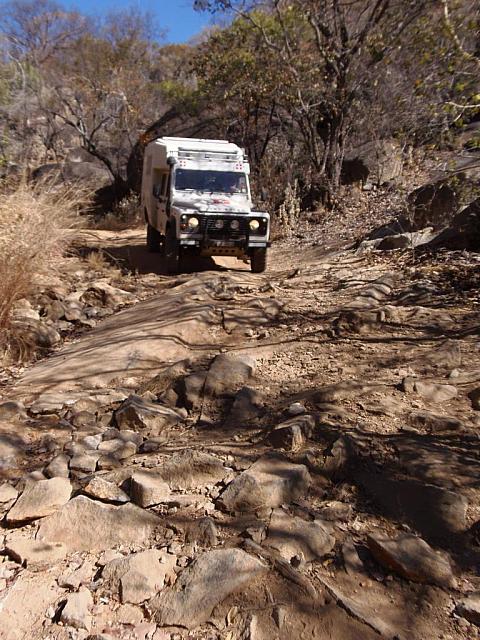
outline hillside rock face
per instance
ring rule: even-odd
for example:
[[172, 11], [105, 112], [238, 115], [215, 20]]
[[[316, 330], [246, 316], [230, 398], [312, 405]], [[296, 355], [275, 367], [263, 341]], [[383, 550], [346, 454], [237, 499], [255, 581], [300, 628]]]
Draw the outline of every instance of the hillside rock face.
[[350, 184], [356, 182], [370, 182], [374, 184], [379, 185], [397, 178], [402, 175], [403, 162], [401, 146], [395, 140], [380, 140], [378, 141], [368, 142], [346, 153], [342, 168], [342, 179], [345, 184]]

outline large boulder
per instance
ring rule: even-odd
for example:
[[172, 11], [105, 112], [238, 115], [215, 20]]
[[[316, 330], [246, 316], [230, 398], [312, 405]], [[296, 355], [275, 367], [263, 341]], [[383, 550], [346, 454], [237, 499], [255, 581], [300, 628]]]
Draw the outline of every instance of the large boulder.
[[[409, 210], [409, 219], [413, 228], [418, 229], [428, 226], [432, 226], [436, 229], [447, 227], [458, 230], [464, 225], [469, 226], [473, 224], [478, 232], [478, 210], [475, 216], [477, 221], [468, 220], [469, 214], [464, 218], [458, 218], [460, 207], [472, 204], [472, 193], [476, 192], [480, 183], [480, 167], [477, 154], [463, 154], [452, 156], [434, 172], [430, 181], [411, 192], [408, 198]], [[460, 233], [446, 233], [442, 239], [436, 238], [432, 242], [437, 246], [442, 246], [449, 236], [452, 241], [454, 235], [462, 235], [464, 240], [469, 241], [468, 232]]]
[[22, 494], [8, 513], [6, 517], [6, 521], [8, 525], [17, 525], [37, 519], [46, 517], [54, 513], [69, 500], [72, 492], [72, 487], [68, 479], [57, 477], [46, 480], [41, 480], [37, 482], [29, 482], [26, 486]]
[[441, 587], [454, 588], [456, 583], [449, 560], [446, 556], [435, 551], [422, 539], [411, 534], [403, 534], [395, 538], [372, 534], [368, 536], [367, 540], [369, 548], [376, 560], [385, 567], [414, 582], [434, 584]]
[[142, 509], [130, 503], [120, 506], [115, 506], [94, 501], [84, 496], [77, 496], [66, 504], [53, 515], [43, 520], [37, 534], [37, 539], [49, 542], [62, 542], [72, 551], [92, 551], [109, 549], [121, 544], [141, 544], [146, 542], [160, 525], [161, 521], [157, 516]]
[[435, 229], [440, 229], [451, 221], [460, 206], [460, 198], [457, 187], [448, 181], [440, 180], [440, 181], [426, 184], [419, 187], [409, 194], [408, 198], [409, 212], [409, 220], [412, 227], [417, 230], [432, 226]]
[[277, 507], [297, 499], [306, 493], [311, 483], [311, 478], [306, 466], [294, 464], [280, 458], [272, 457], [266, 457], [257, 461], [248, 469], [235, 478], [226, 488], [219, 499], [225, 509], [231, 512], [250, 512], [269, 507]]
[[476, 625], [480, 626], [480, 592], [473, 592], [468, 595], [457, 603], [456, 610], [457, 614]]
[[61, 337], [57, 330], [53, 327], [40, 320], [23, 316], [17, 315], [12, 322], [22, 340], [27, 344], [33, 345], [42, 349], [50, 349], [60, 342]]
[[92, 616], [90, 611], [94, 603], [90, 591], [84, 587], [79, 592], [68, 595], [66, 602], [60, 614], [60, 621], [64, 624], [79, 629], [90, 631], [92, 624]]
[[307, 562], [321, 558], [331, 551], [335, 543], [335, 539], [329, 532], [324, 524], [320, 521], [309, 522], [297, 517], [291, 517], [283, 509], [274, 509], [268, 528], [268, 535], [264, 544], [274, 548], [279, 551], [280, 555], [290, 562], [295, 556], [300, 557]]
[[268, 568], [258, 559], [239, 549], [224, 549], [210, 551], [201, 555], [185, 570], [181, 574], [173, 587], [164, 590], [149, 602], [149, 609], [153, 612], [156, 622], [161, 626], [172, 626], [177, 625], [191, 629], [207, 621], [215, 607], [227, 598], [231, 593], [243, 589]]
[[166, 581], [174, 582], [175, 576], [176, 556], [155, 549], [151, 549], [115, 559], [106, 564], [102, 573], [103, 585], [117, 595], [123, 603], [139, 604], [152, 597], [162, 589]]
[[249, 381], [254, 375], [256, 366], [255, 359], [247, 355], [241, 355], [219, 354], [215, 358], [209, 369], [205, 383], [205, 394], [212, 396], [219, 396], [237, 391]]
[[480, 251], [480, 198], [477, 198], [453, 217], [448, 227], [446, 228], [432, 240], [427, 245], [432, 248], [444, 247], [453, 250], [461, 250]]
[[46, 570], [59, 563], [64, 559], [67, 553], [67, 548], [61, 543], [55, 543], [49, 544], [25, 538], [19, 538], [7, 542], [5, 548], [7, 555], [15, 561], [21, 564], [31, 570]]
[[166, 501], [170, 495], [170, 490], [168, 485], [156, 471], [143, 470], [145, 471], [139, 471], [133, 474], [130, 480], [130, 494], [133, 502], [139, 506], [144, 508], [159, 504]]
[[144, 399], [135, 395], [130, 395], [115, 412], [114, 416], [117, 425], [120, 430], [124, 430], [141, 431], [150, 436], [160, 435], [164, 429], [174, 425], [183, 420], [183, 416], [174, 409]]
[[202, 488], [217, 484], [223, 480], [229, 472], [228, 468], [224, 466], [222, 461], [215, 456], [206, 452], [191, 450], [186, 451], [172, 456], [168, 459], [158, 464], [155, 470], [156, 474], [166, 482], [172, 490], [189, 491], [197, 491]]

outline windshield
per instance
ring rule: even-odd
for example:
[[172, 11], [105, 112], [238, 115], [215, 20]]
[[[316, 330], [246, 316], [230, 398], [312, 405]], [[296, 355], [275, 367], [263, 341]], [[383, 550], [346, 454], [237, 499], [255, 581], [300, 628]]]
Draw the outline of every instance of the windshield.
[[216, 192], [234, 194], [247, 194], [247, 183], [245, 174], [228, 171], [198, 170], [188, 169], [177, 169], [175, 172], [175, 189], [183, 191]]

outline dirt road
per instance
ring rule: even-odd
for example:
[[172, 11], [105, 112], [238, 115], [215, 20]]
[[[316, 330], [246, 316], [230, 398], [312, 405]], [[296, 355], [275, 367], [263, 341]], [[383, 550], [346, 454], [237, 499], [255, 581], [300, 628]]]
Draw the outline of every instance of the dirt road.
[[[100, 249], [123, 270], [130, 297], [148, 285], [150, 294], [111, 316], [26, 371], [4, 397], [26, 403], [2, 411], [3, 476], [10, 482], [0, 487], [0, 503], [6, 516], [5, 562], [0, 564], [0, 612], [10, 621], [5, 638], [103, 638], [334, 639], [407, 638], [415, 640], [478, 638], [478, 600], [470, 595], [479, 589], [480, 454], [478, 444], [480, 379], [477, 301], [457, 285], [469, 272], [460, 254], [443, 263], [399, 253], [326, 252], [299, 239], [275, 245], [267, 274], [251, 275], [248, 266], [230, 259], [193, 265], [182, 276], [166, 277], [159, 257], [145, 253], [142, 232], [94, 232], [81, 238], [88, 251]], [[24, 540], [64, 546], [45, 572], [45, 550], [24, 550], [26, 568], [21, 568], [16, 550]], [[171, 576], [136, 557], [157, 552], [157, 568], [173, 562]], [[70, 484], [65, 499], [50, 488], [57, 477]], [[44, 595], [25, 603], [25, 592], [32, 584]], [[76, 615], [62, 614], [71, 599]], [[130, 522], [143, 536], [131, 535]], [[64, 576], [84, 571], [75, 581]], [[453, 271], [458, 283], [450, 286]]]

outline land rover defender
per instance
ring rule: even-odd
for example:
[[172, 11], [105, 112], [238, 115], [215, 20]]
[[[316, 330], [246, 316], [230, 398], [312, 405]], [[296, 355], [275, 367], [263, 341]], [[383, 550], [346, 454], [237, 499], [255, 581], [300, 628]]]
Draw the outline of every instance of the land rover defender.
[[259, 273], [266, 269], [270, 230], [270, 217], [268, 213], [253, 211], [249, 179], [249, 164], [242, 149], [235, 144], [220, 140], [163, 137], [150, 142], [145, 148], [142, 182], [142, 205], [147, 226], [147, 247], [150, 252], [164, 252], [166, 267], [171, 274], [181, 270], [182, 259], [186, 254], [202, 256], [231, 256], [250, 261], [252, 272]]

